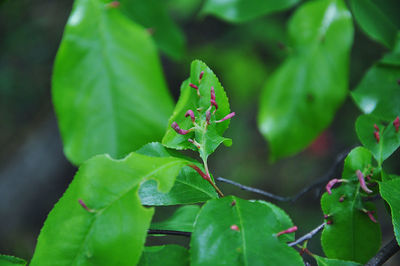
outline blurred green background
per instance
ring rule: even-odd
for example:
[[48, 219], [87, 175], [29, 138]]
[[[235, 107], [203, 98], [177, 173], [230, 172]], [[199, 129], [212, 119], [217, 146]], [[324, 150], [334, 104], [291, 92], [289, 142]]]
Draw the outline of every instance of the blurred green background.
[[[2, 148], [0, 155], [0, 253], [9, 254], [28, 259], [32, 256], [36, 240], [47, 214], [68, 186], [76, 169], [65, 159], [51, 100], [51, 78], [53, 62], [62, 37], [63, 30], [72, 7], [72, 1], [21, 0], [0, 2], [0, 117], [1, 121], [0, 142]], [[229, 148], [223, 147], [210, 157], [210, 168], [215, 176], [221, 176], [283, 196], [291, 196], [326, 173], [334, 162], [338, 154], [347, 149], [359, 144], [354, 128], [354, 123], [360, 112], [349, 97], [339, 110], [333, 123], [313, 144], [298, 155], [272, 163], [268, 163], [268, 146], [258, 129], [256, 121], [260, 91], [264, 83], [289, 52], [291, 48], [285, 46], [287, 39], [287, 21], [294, 9], [254, 19], [241, 25], [230, 24], [210, 16], [201, 17], [197, 15], [202, 1], [170, 0], [166, 3], [170, 15], [183, 31], [187, 43], [184, 57], [177, 60], [161, 54], [162, 63], [170, 91], [177, 101], [181, 82], [189, 75], [189, 64], [194, 59], [202, 59], [216, 73], [226, 90], [231, 102], [231, 109], [237, 113], [231, 124], [226, 136], [233, 138], [233, 146]], [[350, 90], [355, 87], [368, 68], [386, 52], [382, 46], [370, 40], [355, 25], [355, 37], [351, 55], [350, 76]], [[323, 218], [319, 202], [320, 190], [313, 190], [293, 204], [275, 202], [289, 213], [299, 229], [297, 236], [304, 234], [321, 223]], [[378, 203], [380, 207], [378, 214], [384, 234], [383, 244], [391, 238], [392, 228], [382, 203]], [[233, 194], [250, 199], [264, 197], [243, 191], [230, 185], [219, 184], [225, 194]], [[322, 254], [318, 236], [310, 241], [309, 249], [318, 254]], [[399, 172], [398, 153], [388, 161], [388, 169]], [[149, 243], [187, 241], [177, 237], [167, 240], [150, 236]], [[156, 219], [161, 219], [174, 208], [166, 207], [158, 209]], [[394, 256], [391, 263], [396, 264]]]

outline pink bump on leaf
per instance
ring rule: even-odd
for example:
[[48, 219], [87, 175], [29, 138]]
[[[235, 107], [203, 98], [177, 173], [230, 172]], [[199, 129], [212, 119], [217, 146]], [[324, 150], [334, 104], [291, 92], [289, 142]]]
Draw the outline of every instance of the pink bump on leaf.
[[92, 209], [88, 208], [86, 204], [84, 203], [82, 199], [79, 199], [78, 201], [81, 206], [87, 211], [90, 212], [94, 212]]
[[238, 226], [234, 224], [235, 225], [230, 226], [230, 229], [235, 231], [239, 231], [239, 227]]
[[218, 109], [218, 105], [215, 100], [211, 99], [210, 102], [212, 107], [213, 106], [214, 106], [216, 111]]
[[206, 112], [206, 120], [207, 124], [210, 124], [211, 114], [210, 110], [208, 109]]
[[185, 130], [180, 128], [176, 122], [173, 122], [171, 125], [171, 126], [177, 133], [181, 135], [185, 135], [189, 133], [191, 131], [189, 130]]
[[203, 78], [204, 72], [205, 71], [201, 71], [199, 76], [199, 80], [201, 80]]
[[373, 213], [376, 211], [368, 211], [364, 209], [363, 212], [367, 214], [369, 218], [372, 222], [377, 223], [377, 221], [373, 215]]
[[345, 197], [345, 195], [343, 195], [339, 198], [339, 202], [343, 202]]
[[363, 190], [367, 193], [371, 193], [374, 192], [370, 190], [367, 186], [365, 182], [364, 176], [360, 170], [357, 170], [356, 173], [357, 176], [360, 184], [360, 186], [362, 189]]
[[398, 115], [397, 117], [393, 122], [393, 126], [395, 127], [395, 131], [398, 132], [399, 132], [400, 123], [400, 119]]
[[194, 85], [196, 84], [190, 83], [189, 86], [197, 90], [199, 89], [198, 86]]
[[113, 8], [118, 8], [120, 6], [120, 2], [118, 1], [113, 1], [109, 3], [108, 6], [108, 7]]
[[342, 179], [337, 179], [335, 178], [331, 180], [327, 183], [326, 188], [326, 192], [327, 190], [328, 194], [332, 194], [332, 190], [331, 192], [333, 186], [337, 183], [344, 182], [344, 180]]
[[214, 101], [216, 100], [215, 94], [215, 90], [213, 86], [211, 88], [211, 100], [215, 100]]
[[195, 165], [187, 165], [190, 167], [194, 169], [197, 173], [201, 175], [202, 178], [208, 181], [211, 181], [211, 178], [206, 174], [198, 167]]
[[192, 139], [189, 138], [188, 141], [193, 144], [199, 149], [200, 149], [200, 144], [196, 141]]
[[236, 200], [233, 200], [231, 204], [231, 206], [235, 206], [236, 204]]
[[375, 130], [379, 132], [380, 131], [379, 127], [375, 124], [374, 123], [374, 128], [377, 129]]
[[216, 123], [219, 123], [231, 118], [235, 116], [235, 112], [233, 112], [229, 114], [220, 120], [216, 121]]
[[277, 237], [283, 234], [293, 233], [293, 232], [297, 231], [298, 227], [296, 226], [292, 226], [294, 227], [291, 227], [287, 229], [277, 233], [276, 235]]
[[374, 131], [374, 133], [373, 133], [375, 138], [378, 144], [380, 141], [380, 135], [378, 131]]
[[328, 225], [329, 225], [333, 224], [333, 220], [329, 220], [325, 223]]
[[192, 110], [188, 110], [185, 115], [185, 117], [191, 116], [190, 117], [193, 123], [194, 121], [195, 123], [195, 119], [194, 112]]

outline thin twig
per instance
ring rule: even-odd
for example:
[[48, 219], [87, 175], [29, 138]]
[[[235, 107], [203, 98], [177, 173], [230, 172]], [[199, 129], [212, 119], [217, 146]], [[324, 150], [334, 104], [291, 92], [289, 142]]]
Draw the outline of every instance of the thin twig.
[[291, 197], [287, 197], [276, 195], [272, 193], [259, 189], [243, 185], [237, 182], [224, 178], [220, 177], [216, 178], [217, 181], [227, 183], [238, 187], [243, 190], [248, 191], [259, 194], [278, 201], [287, 202], [294, 202], [302, 196], [313, 189], [320, 187], [327, 183], [335, 174], [350, 150], [346, 150], [338, 155], [334, 163], [328, 171], [320, 178], [315, 181], [311, 184], [304, 188], [299, 192], [295, 195]]
[[375, 266], [382, 265], [391, 257], [400, 250], [400, 248], [396, 240], [396, 238], [393, 238], [390, 242], [385, 245], [374, 257], [370, 259], [366, 265], [367, 266]]
[[170, 230], [163, 230], [153, 229], [149, 229], [148, 232], [149, 235], [155, 235], [159, 234], [170, 235], [184, 236], [189, 237], [191, 236], [191, 232], [180, 231]]
[[320, 231], [323, 229], [326, 224], [325, 222], [323, 223], [308, 233], [296, 240], [288, 244], [288, 246], [292, 247], [305, 241], [310, 239]]

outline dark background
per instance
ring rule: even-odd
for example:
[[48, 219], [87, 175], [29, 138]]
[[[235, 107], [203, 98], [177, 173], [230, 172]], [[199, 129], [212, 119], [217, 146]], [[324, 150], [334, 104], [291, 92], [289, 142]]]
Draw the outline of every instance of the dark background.
[[[70, 183], [76, 170], [65, 158], [51, 101], [51, 76], [53, 63], [72, 4], [70, 0], [57, 1], [43, 0], [19, 0], [15, 1], [0, 1], [0, 144], [2, 148], [0, 154], [0, 253], [18, 256], [29, 260], [33, 253], [37, 237], [48, 213]], [[284, 59], [286, 52], [284, 46], [287, 20], [293, 10], [253, 21], [239, 26], [231, 25], [211, 17], [192, 19], [198, 5], [183, 15], [172, 3], [169, 10], [186, 34], [188, 51], [184, 59], [178, 62], [173, 61], [162, 55], [162, 62], [170, 90], [177, 100], [180, 84], [188, 75], [190, 61], [195, 58], [203, 59], [217, 74], [231, 99], [232, 109], [237, 113], [227, 134], [235, 142], [231, 148], [220, 148], [210, 159], [210, 168], [214, 175], [227, 178], [284, 196], [291, 196], [326, 173], [339, 153], [358, 144], [354, 128], [354, 122], [360, 113], [349, 97], [341, 108], [332, 125], [306, 150], [295, 156], [272, 164], [268, 163], [268, 147], [256, 126], [256, 119], [259, 93], [267, 77]], [[288, 212], [299, 229], [297, 236], [304, 234], [320, 224], [323, 219], [320, 208], [318, 191], [313, 190], [294, 203], [276, 203]], [[350, 89], [354, 88], [365, 72], [385, 51], [381, 46], [367, 39], [356, 25], [355, 39], [351, 57]], [[378, 215], [384, 235], [383, 244], [393, 238], [392, 225], [380, 200]], [[242, 191], [228, 184], [219, 184], [225, 194], [233, 194], [246, 198], [264, 198], [258, 195]], [[309, 243], [309, 249], [318, 254], [322, 254], [318, 235]], [[387, 163], [392, 172], [399, 173], [398, 152]], [[178, 237], [167, 240], [151, 237], [148, 244], [176, 241], [188, 243]], [[158, 210], [156, 219], [160, 219], [172, 210], [169, 206]], [[391, 259], [387, 265], [397, 265], [398, 256]]]

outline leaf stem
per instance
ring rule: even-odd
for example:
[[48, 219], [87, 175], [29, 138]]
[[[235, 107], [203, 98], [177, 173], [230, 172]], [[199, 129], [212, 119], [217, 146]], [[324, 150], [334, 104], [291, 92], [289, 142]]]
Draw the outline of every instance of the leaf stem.
[[211, 184], [218, 194], [220, 198], [224, 197], [224, 195], [220, 189], [218, 187], [213, 181], [211, 178], [211, 176], [209, 172], [207, 161], [207, 159], [202, 159], [203, 161], [204, 166], [207, 176], [210, 177], [208, 180], [210, 184]]

